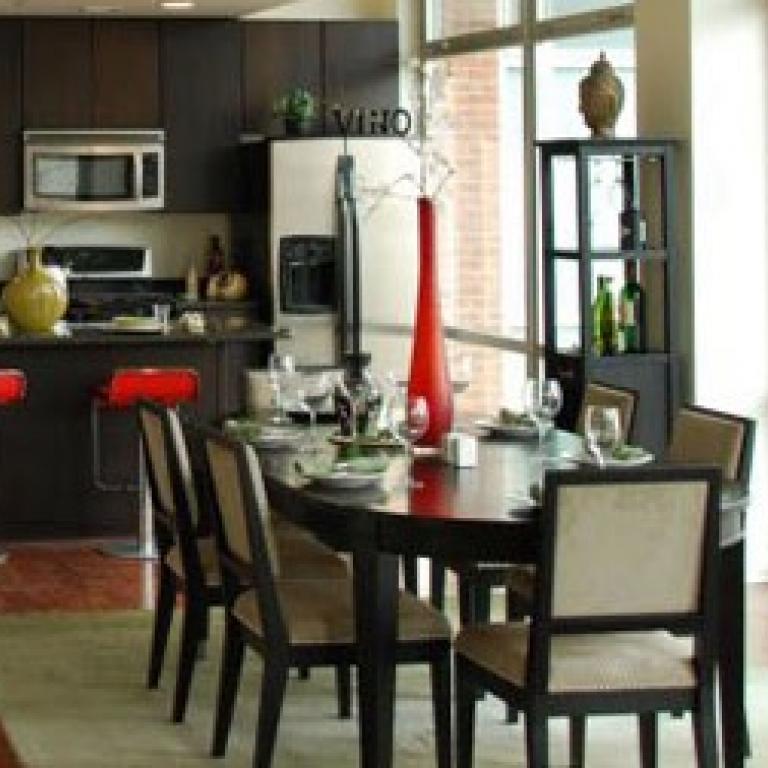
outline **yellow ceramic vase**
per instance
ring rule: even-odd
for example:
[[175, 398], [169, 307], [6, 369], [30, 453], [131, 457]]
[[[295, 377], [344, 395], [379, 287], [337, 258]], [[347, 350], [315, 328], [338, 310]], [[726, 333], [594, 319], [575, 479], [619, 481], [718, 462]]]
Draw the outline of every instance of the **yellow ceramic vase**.
[[68, 301], [66, 280], [56, 274], [42, 265], [42, 253], [40, 249], [30, 249], [28, 253], [29, 263], [25, 270], [10, 280], [3, 291], [2, 298], [6, 310], [15, 327], [20, 330], [32, 333], [46, 333], [51, 331], [56, 323], [65, 315]]

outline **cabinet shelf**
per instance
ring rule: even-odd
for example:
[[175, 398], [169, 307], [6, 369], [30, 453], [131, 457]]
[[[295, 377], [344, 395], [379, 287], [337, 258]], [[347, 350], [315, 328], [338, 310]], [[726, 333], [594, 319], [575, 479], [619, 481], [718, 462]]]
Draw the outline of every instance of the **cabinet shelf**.
[[[641, 249], [639, 250], [594, 250], [586, 252], [586, 257], [594, 261], [605, 261], [609, 260], [624, 261], [665, 261], [669, 255], [666, 249]], [[582, 254], [579, 250], [563, 249], [547, 250], [547, 255], [552, 259], [573, 260], [577, 261], [582, 259]]]
[[[661, 455], [665, 448], [673, 413], [677, 406], [678, 359], [675, 347], [678, 320], [670, 310], [670, 298], [677, 294], [676, 213], [673, 196], [675, 141], [646, 139], [596, 140], [567, 139], [540, 142], [541, 220], [545, 368], [547, 375], [560, 379], [565, 397], [558, 424], [565, 429], [574, 429], [587, 385], [593, 381], [634, 390], [638, 397], [632, 440]], [[638, 281], [644, 290], [642, 309], [644, 340], [651, 351], [603, 356], [593, 354], [593, 307], [598, 279], [603, 277], [617, 292], [627, 280]], [[647, 241], [656, 247], [622, 249], [620, 245]], [[642, 212], [642, 219], [623, 216], [626, 211]], [[613, 322], [618, 326], [617, 312]]]

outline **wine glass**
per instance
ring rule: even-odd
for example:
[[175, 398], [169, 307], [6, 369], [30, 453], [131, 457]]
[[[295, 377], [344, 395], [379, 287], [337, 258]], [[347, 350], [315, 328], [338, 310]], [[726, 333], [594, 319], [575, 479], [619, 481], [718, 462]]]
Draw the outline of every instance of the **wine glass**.
[[526, 381], [524, 392], [524, 408], [530, 419], [536, 424], [540, 448], [546, 434], [551, 427], [554, 419], [562, 407], [562, 391], [559, 381], [555, 379], [546, 379], [542, 381], [537, 378], [531, 378]]
[[459, 354], [453, 360], [451, 366], [451, 373], [452, 387], [454, 394], [462, 394], [468, 389], [472, 379], [473, 367], [473, 361], [471, 355], [467, 354]]
[[316, 424], [318, 411], [331, 395], [333, 383], [331, 376], [325, 371], [316, 372], [303, 374], [297, 393], [297, 397], [303, 408], [309, 414], [310, 447], [314, 450], [318, 444]]
[[288, 420], [285, 410], [285, 396], [290, 377], [295, 373], [295, 364], [293, 356], [287, 353], [272, 352], [268, 360], [268, 371], [273, 394], [273, 400], [275, 412], [272, 419], [274, 423], [283, 424]]
[[618, 408], [614, 407], [595, 405], [591, 405], [587, 407], [585, 419], [585, 429], [587, 445], [587, 449], [597, 460], [598, 464], [601, 468], [605, 468], [606, 458], [610, 457], [621, 440], [621, 433], [620, 414]]
[[426, 433], [429, 423], [429, 412], [427, 400], [422, 396], [409, 396], [406, 391], [401, 391], [389, 410], [393, 433], [399, 437], [405, 447], [407, 462], [407, 487], [416, 488], [421, 486], [420, 482], [413, 480], [412, 475], [414, 455], [413, 444]]

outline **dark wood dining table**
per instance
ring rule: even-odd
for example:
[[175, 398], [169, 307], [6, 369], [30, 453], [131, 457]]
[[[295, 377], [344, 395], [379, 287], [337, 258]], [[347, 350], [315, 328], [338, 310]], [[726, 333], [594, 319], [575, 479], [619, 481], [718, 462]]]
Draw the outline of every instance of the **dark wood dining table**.
[[[393, 461], [385, 481], [376, 487], [354, 490], [324, 489], [310, 482], [297, 470], [295, 453], [259, 452], [271, 503], [284, 516], [303, 525], [334, 546], [352, 554], [356, 629], [359, 646], [359, 729], [360, 765], [364, 768], [390, 768], [393, 764], [393, 719], [395, 692], [396, 599], [399, 583], [399, 559], [400, 555], [515, 563], [536, 563], [539, 539], [538, 508], [521, 500], [548, 467], [562, 466], [567, 457], [582, 453], [582, 438], [559, 431], [550, 435], [541, 446], [534, 442], [480, 439], [478, 466], [458, 469], [434, 457], [416, 459], [412, 475], [419, 487], [408, 487], [404, 481], [406, 466], [402, 459]], [[724, 489], [721, 519], [721, 590], [720, 691], [724, 764], [731, 768], [740, 768], [749, 749], [744, 704], [744, 528], [747, 499], [741, 489]]]

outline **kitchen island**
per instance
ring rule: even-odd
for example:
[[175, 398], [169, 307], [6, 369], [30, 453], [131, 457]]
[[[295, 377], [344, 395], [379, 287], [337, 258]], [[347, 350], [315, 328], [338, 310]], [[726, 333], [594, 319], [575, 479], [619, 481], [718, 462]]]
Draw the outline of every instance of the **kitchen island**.
[[[198, 335], [174, 330], [167, 334], [144, 334], [80, 328], [64, 335], [0, 337], [0, 368], [18, 368], [26, 374], [28, 385], [27, 399], [18, 406], [0, 410], [0, 540], [48, 541], [57, 539], [105, 537], [134, 534], [138, 526], [138, 500], [136, 492], [105, 492], [96, 489], [93, 482], [90, 418], [90, 408], [94, 391], [107, 381], [112, 371], [121, 367], [183, 366], [197, 369], [201, 383], [200, 399], [192, 411], [205, 420], [242, 410], [244, 402], [244, 369], [264, 366], [277, 334], [267, 326], [252, 325]], [[138, 436], [133, 412], [106, 412], [100, 418], [102, 473], [107, 479], [136, 481], [138, 474]]]

